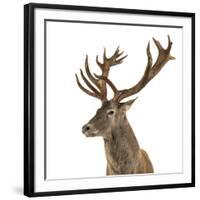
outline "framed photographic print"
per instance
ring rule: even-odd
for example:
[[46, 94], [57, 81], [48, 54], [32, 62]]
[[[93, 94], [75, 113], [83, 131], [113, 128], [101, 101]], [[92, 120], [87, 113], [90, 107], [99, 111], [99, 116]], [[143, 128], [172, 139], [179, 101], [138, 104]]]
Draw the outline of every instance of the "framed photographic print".
[[107, 192], [183, 187], [190, 187], [195, 185], [195, 23], [195, 13], [138, 10], [114, 8], [75, 6], [70, 5], [36, 4], [31, 3], [24, 6], [24, 194], [31, 197], [38, 196]]

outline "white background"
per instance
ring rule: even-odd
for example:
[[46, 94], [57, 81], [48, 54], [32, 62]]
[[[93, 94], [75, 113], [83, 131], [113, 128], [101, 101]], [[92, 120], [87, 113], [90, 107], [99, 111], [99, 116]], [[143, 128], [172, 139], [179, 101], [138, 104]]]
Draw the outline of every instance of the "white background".
[[[23, 141], [23, 60], [23, 4], [29, 1], [8, 1], [1, 4], [1, 26], [1, 36], [0, 40], [1, 48], [1, 62], [0, 85], [1, 97], [0, 101], [1, 133], [0, 149], [1, 165], [1, 170], [0, 174], [1, 180], [0, 194], [2, 199], [26, 199], [22, 196], [23, 170], [23, 147], [22, 149]], [[124, 198], [129, 199], [137, 198], [142, 199], [151, 198], [158, 199], [163, 198], [167, 199], [171, 198], [190, 199], [188, 198], [198, 199], [199, 189], [199, 174], [197, 170], [197, 187], [193, 188], [166, 190], [142, 191], [121, 193], [105, 194], [101, 194], [79, 195], [67, 197], [48, 197], [45, 199], [62, 199], [66, 198], [71, 199], [120, 199]], [[142, 1], [137, 2], [127, 1], [110, 1], [103, 3], [100, 1], [81, 1], [81, 3], [78, 1], [42, 1], [45, 2], [84, 5], [119, 7], [129, 8], [162, 10], [185, 11], [197, 12], [200, 7], [197, 3], [199, 1], [181, 1], [172, 1], [170, 0], [166, 2], [160, 1]], [[196, 37], [197, 53], [199, 49], [199, 39]], [[197, 136], [196, 140], [198, 145], [199, 139], [198, 132], [199, 128], [197, 124]], [[200, 64], [198, 57], [197, 59], [196, 67]], [[199, 168], [199, 160], [197, 157], [197, 169]], [[199, 27], [197, 27], [197, 36], [200, 32]], [[200, 15], [196, 15], [198, 24]], [[197, 93], [197, 102], [199, 99], [199, 93]], [[198, 103], [195, 108], [198, 111]], [[199, 151], [199, 147], [197, 145], [197, 152]], [[199, 83], [199, 79], [197, 76], [197, 80]], [[197, 119], [199, 113], [197, 112]], [[197, 68], [197, 74], [199, 73]]]
[[151, 42], [151, 51], [153, 55], [153, 61], [155, 62], [157, 55], [157, 49], [152, 40], [152, 36], [156, 38], [160, 41], [164, 48], [167, 47], [167, 34], [169, 34], [173, 43], [171, 54], [176, 57], [176, 60], [169, 61], [161, 71], [141, 92], [135, 95], [139, 97], [127, 114], [131, 125], [135, 133], [141, 147], [147, 151], [153, 164], [155, 173], [173, 173], [182, 172], [182, 145], [183, 140], [182, 135], [182, 80], [183, 76], [182, 55], [182, 29], [178, 28], [170, 28], [131, 26], [88, 24], [83, 24], [56, 22], [47, 22], [47, 179], [56, 179], [105, 176], [106, 170], [106, 162], [104, 154], [104, 145], [101, 138], [85, 138], [81, 132], [82, 125], [88, 121], [95, 113], [101, 102], [87, 95], [80, 90], [76, 83], [74, 74], [79, 72], [79, 68], [84, 69], [84, 64], [85, 54], [87, 53], [89, 57], [89, 64], [92, 71], [98, 72], [99, 68], [96, 66], [95, 59], [97, 53], [102, 60], [103, 46], [107, 47], [107, 55], [110, 56], [119, 44], [128, 56], [123, 63], [111, 68], [110, 73], [111, 78], [118, 88], [123, 89], [128, 88], [135, 84], [143, 75], [147, 63], [146, 48], [149, 39]]

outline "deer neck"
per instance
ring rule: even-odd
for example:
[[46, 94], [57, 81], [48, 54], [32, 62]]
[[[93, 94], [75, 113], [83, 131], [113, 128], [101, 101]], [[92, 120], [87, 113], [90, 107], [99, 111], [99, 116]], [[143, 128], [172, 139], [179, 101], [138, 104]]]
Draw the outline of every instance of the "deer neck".
[[138, 142], [134, 133], [128, 121], [126, 116], [123, 116], [123, 119], [120, 119], [116, 124], [111, 127], [111, 130], [108, 138], [104, 138], [105, 153], [106, 155], [107, 162], [112, 168], [114, 170], [118, 173], [123, 173], [123, 171], [127, 171], [128, 166], [136, 164], [137, 160], [137, 156], [140, 148]]

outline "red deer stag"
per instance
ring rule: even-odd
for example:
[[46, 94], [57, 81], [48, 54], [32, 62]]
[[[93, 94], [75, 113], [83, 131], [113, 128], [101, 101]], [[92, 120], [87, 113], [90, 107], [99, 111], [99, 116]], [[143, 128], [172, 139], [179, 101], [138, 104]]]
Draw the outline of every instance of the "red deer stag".
[[[166, 49], [163, 48], [159, 41], [153, 38], [153, 40], [158, 50], [158, 56], [156, 61], [153, 65], [150, 49], [150, 42], [148, 43], [146, 51], [148, 60], [145, 71], [141, 79], [133, 86], [128, 89], [118, 90], [111, 80], [108, 78], [110, 67], [121, 64], [127, 55], [122, 57], [123, 52], [120, 52], [119, 47], [116, 50], [112, 56], [108, 58], [106, 55], [106, 51], [104, 48], [103, 62], [99, 62], [98, 55], [96, 58], [96, 62], [102, 71], [102, 75], [92, 74], [89, 68], [88, 59], [86, 55], [85, 64], [85, 70], [89, 79], [87, 79], [82, 70], [80, 70], [81, 77], [89, 89], [86, 89], [80, 82], [76, 73], [76, 80], [79, 88], [89, 95], [99, 99], [102, 101], [102, 106], [97, 111], [94, 117], [86, 124], [82, 127], [82, 131], [87, 137], [102, 136], [104, 140], [104, 144], [107, 163], [107, 167], [106, 174], [109, 175], [130, 174], [141, 173], [152, 173], [154, 172], [152, 164], [148, 155], [139, 145], [135, 135], [127, 119], [126, 112], [132, 105], [136, 98], [125, 102], [120, 102], [124, 99], [137, 93], [146, 86], [148, 82], [154, 78], [168, 61], [175, 59], [170, 53], [172, 43], [168, 35], [168, 45]], [[107, 100], [107, 84], [112, 89], [114, 96], [111, 100]]]

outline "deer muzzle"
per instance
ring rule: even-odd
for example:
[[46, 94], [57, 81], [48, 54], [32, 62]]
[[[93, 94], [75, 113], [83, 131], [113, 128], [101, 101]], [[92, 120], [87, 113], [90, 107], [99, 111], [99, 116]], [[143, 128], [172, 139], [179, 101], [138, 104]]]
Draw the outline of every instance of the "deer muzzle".
[[97, 135], [98, 131], [94, 129], [94, 128], [91, 124], [87, 124], [83, 126], [82, 129], [82, 133], [87, 137], [92, 137]]

